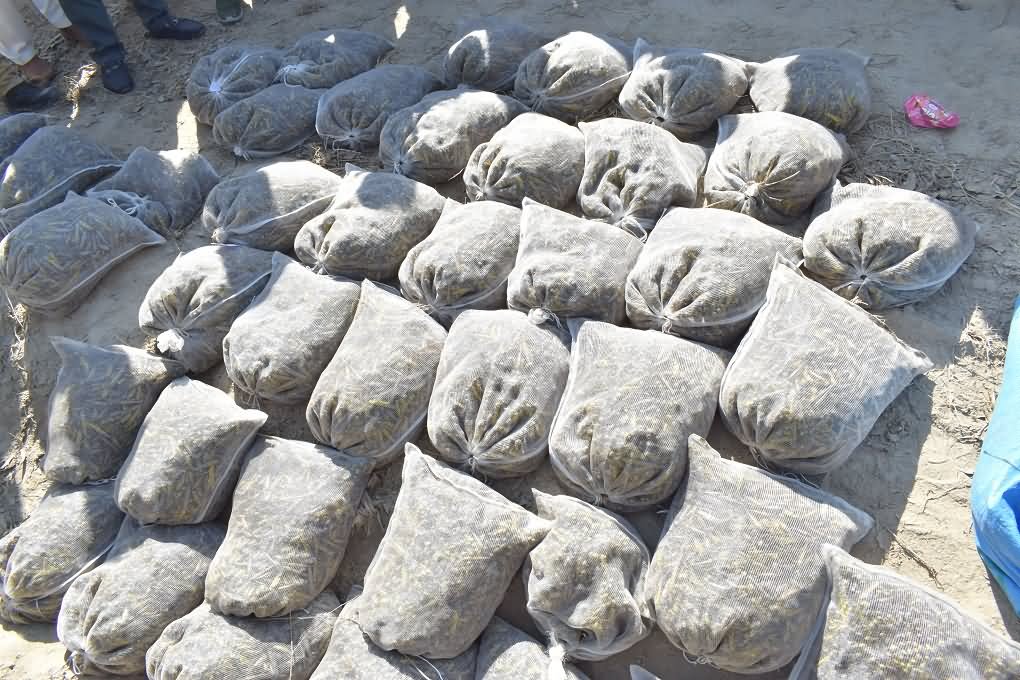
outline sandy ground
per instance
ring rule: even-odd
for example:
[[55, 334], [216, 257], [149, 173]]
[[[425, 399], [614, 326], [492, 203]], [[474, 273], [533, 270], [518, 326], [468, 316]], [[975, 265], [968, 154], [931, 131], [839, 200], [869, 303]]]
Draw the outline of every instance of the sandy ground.
[[[899, 336], [931, 356], [936, 369], [917, 381], [888, 409], [852, 460], [821, 484], [876, 516], [877, 528], [855, 551], [863, 559], [888, 566], [944, 592], [977, 617], [1016, 637], [1020, 626], [975, 553], [968, 502], [970, 479], [999, 382], [1011, 303], [1020, 288], [1020, 120], [1014, 114], [1016, 64], [1020, 62], [1020, 4], [1014, 0], [879, 0], [853, 3], [798, 0], [743, 2], [640, 0], [626, 4], [609, 0], [448, 1], [331, 3], [320, 0], [258, 2], [243, 24], [226, 29], [215, 24], [211, 0], [175, 3], [176, 12], [209, 21], [208, 36], [190, 45], [147, 42], [137, 18], [121, 3], [112, 4], [138, 80], [137, 92], [117, 98], [79, 74], [87, 54], [68, 49], [43, 27], [37, 37], [69, 77], [70, 101], [53, 112], [125, 156], [135, 147], [202, 149], [225, 176], [245, 168], [211, 145], [209, 130], [196, 125], [183, 98], [186, 76], [198, 56], [237, 39], [283, 48], [309, 30], [338, 27], [370, 29], [394, 39], [398, 47], [388, 60], [437, 67], [447, 45], [457, 36], [457, 20], [478, 14], [511, 16], [547, 29], [551, 36], [577, 28], [671, 45], [705, 47], [755, 61], [801, 46], [845, 46], [871, 55], [875, 110], [867, 129], [850, 139], [859, 158], [844, 171], [846, 179], [868, 178], [924, 191], [960, 206], [984, 225], [975, 253], [943, 291], [924, 302], [886, 315], [885, 321]], [[36, 462], [41, 450], [37, 437], [59, 363], [45, 336], [57, 334], [97, 343], [144, 344], [136, 322], [137, 308], [150, 282], [180, 252], [204, 243], [195, 228], [179, 242], [145, 251], [111, 273], [72, 317], [55, 321], [0, 315], [0, 342], [5, 350], [0, 368], [0, 450], [7, 451], [0, 511], [0, 534], [26, 518], [45, 489]], [[0, 630], [0, 678], [31, 680], [64, 677], [62, 650], [50, 625]], [[594, 680], [624, 679], [628, 663], [640, 663], [665, 678], [731, 678], [708, 667], [691, 665], [657, 633], [630, 651], [604, 663], [583, 665]], [[373, 493], [382, 512], [359, 530], [335, 584], [339, 594], [361, 579], [392, 503], [396, 469], [381, 472]], [[961, 114], [964, 124], [953, 132], [916, 130], [904, 125], [898, 108], [907, 95], [927, 91]], [[501, 484], [499, 490], [527, 504], [532, 486], [555, 491], [555, 481], [547, 468], [529, 478]], [[270, 432], [310, 439], [301, 411], [271, 412]], [[519, 625], [531, 627], [522, 611], [522, 587], [516, 581], [501, 612]], [[743, 457], [741, 447], [717, 423], [709, 440], [728, 455]], [[650, 512], [635, 518], [650, 544], [656, 542], [660, 517]], [[230, 385], [220, 367], [203, 378], [227, 390]], [[21, 357], [15, 336], [28, 337]], [[310, 158], [318, 153], [311, 144], [301, 153]], [[447, 193], [458, 198], [463, 189], [452, 185]]]

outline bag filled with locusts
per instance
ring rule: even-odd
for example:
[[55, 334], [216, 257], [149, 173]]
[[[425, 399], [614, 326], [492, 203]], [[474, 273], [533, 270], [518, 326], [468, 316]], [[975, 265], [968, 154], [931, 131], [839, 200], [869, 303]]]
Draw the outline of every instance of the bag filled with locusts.
[[267, 417], [264, 412], [242, 409], [225, 393], [204, 383], [183, 377], [172, 382], [161, 394], [143, 422], [131, 451], [116, 480], [116, 501], [121, 510], [141, 522], [171, 525], [202, 523], [217, 517], [228, 504], [244, 456]]
[[642, 244], [638, 238], [628, 232], [606, 223], [588, 220], [525, 199], [521, 223], [520, 243], [516, 263], [509, 276], [507, 296], [509, 307], [526, 312], [536, 323], [568, 317], [587, 317], [617, 323], [623, 322], [626, 312], [624, 291], [627, 275], [639, 256]]
[[238, 244], [269, 251], [291, 252], [294, 245], [294, 238], [304, 223], [323, 212], [330, 203], [342, 181], [339, 176], [308, 160], [274, 162], [248, 173], [228, 178], [219, 183], [207, 196], [203, 209], [202, 224], [213, 242]]
[[192, 71], [186, 85], [186, 96], [192, 113], [200, 123], [212, 126], [218, 114], [240, 101], [254, 95], [272, 84], [282, 63], [282, 52], [274, 49], [242, 45], [227, 45], [199, 59]]
[[30, 217], [65, 200], [68, 192], [80, 193], [119, 169], [124, 163], [111, 152], [75, 130], [60, 126], [47, 126], [38, 130], [22, 143], [14, 153], [0, 163], [0, 239]]
[[246, 160], [276, 156], [292, 151], [304, 143], [315, 131], [315, 120], [318, 101], [325, 90], [315, 90], [293, 85], [275, 84], [231, 106], [216, 116], [213, 126], [213, 139], [215, 143], [232, 151], [234, 155]]
[[634, 70], [624, 85], [619, 97], [619, 104], [625, 115], [635, 120], [660, 126], [682, 139], [694, 136], [710, 128], [717, 119], [731, 111], [748, 88], [745, 64], [735, 58], [698, 49], [670, 49], [656, 48], [639, 37], [634, 48]]
[[74, 484], [114, 478], [131, 449], [142, 422], [164, 388], [173, 380], [185, 374], [184, 366], [175, 361], [164, 359], [135, 348], [120, 345], [97, 346], [61, 337], [51, 337], [51, 342], [62, 362], [50, 397], [47, 422], [46, 454], [41, 464], [47, 478], [54, 481]]
[[676, 494], [646, 580], [646, 593], [658, 625], [670, 641], [686, 653], [727, 671], [743, 673], [765, 673], [785, 666], [798, 654], [816, 622], [825, 598], [826, 578], [821, 547], [829, 542], [850, 549], [869, 533], [874, 523], [871, 517], [837, 497], [802, 482], [723, 458], [702, 438], [692, 435], [688, 445], [689, 473], [682, 489]]
[[519, 241], [521, 210], [501, 203], [483, 201], [461, 205], [448, 199], [442, 213], [431, 234], [409, 250], [398, 272], [401, 290], [405, 298], [420, 305], [448, 326], [458, 314], [467, 309], [505, 309], [507, 278], [514, 265]]
[[574, 200], [581, 182], [585, 159], [584, 136], [577, 128], [551, 117], [529, 112], [520, 115], [499, 131], [489, 140], [477, 146], [472, 153], [464, 172], [463, 179], [469, 201], [491, 200], [519, 206], [525, 197], [555, 208], [564, 208]]
[[531, 636], [498, 617], [493, 617], [479, 639], [478, 660], [475, 680], [578, 680], [588, 680], [587, 676], [571, 665], [564, 663], [561, 657], [550, 658], [552, 650], [548, 650]]
[[577, 196], [582, 213], [588, 218], [607, 222], [643, 237], [652, 230], [659, 218], [672, 206], [693, 207], [697, 199], [700, 180], [708, 158], [708, 152], [704, 147], [679, 141], [665, 129], [644, 123], [618, 118], [609, 118], [595, 122], [578, 124], [585, 138], [585, 168]]
[[364, 593], [358, 601], [358, 622], [363, 632], [380, 648], [414, 656], [448, 660], [465, 652], [484, 630], [529, 551], [549, 532], [550, 524], [466, 474], [454, 470], [420, 452], [410, 443], [405, 451], [400, 490], [385, 535], [364, 577]]
[[726, 370], [719, 395], [720, 412], [728, 429], [766, 463], [804, 474], [823, 474], [841, 465], [865, 438], [880, 415], [915, 378], [933, 366], [924, 354], [904, 344], [865, 311], [798, 273], [796, 265], [778, 258], [771, 275], [764, 303]]
[[764, 302], [770, 274], [777, 254], [794, 261], [801, 258], [801, 241], [745, 215], [731, 211], [709, 208], [694, 209], [673, 208], [657, 223], [627, 279], [626, 291], [627, 315], [634, 327], [658, 330], [716, 346], [729, 347], [741, 337]]
[[830, 187], [843, 164], [849, 157], [849, 150], [842, 135], [832, 132], [811, 120], [780, 112], [727, 115], [719, 119], [717, 143], [709, 159], [703, 182], [703, 192], [706, 206], [737, 211], [769, 224], [786, 224], [807, 211], [818, 195]]
[[341, 150], [369, 151], [378, 147], [381, 129], [391, 114], [417, 103], [426, 95], [442, 87], [441, 81], [418, 65], [385, 64], [338, 83], [323, 94], [318, 103], [315, 128], [327, 150]]
[[451, 88], [464, 85], [493, 92], [502, 92], [512, 89], [519, 65], [531, 52], [545, 44], [548, 38], [522, 23], [496, 17], [468, 20], [458, 27], [461, 37], [452, 44], [445, 55], [443, 69], [446, 85]]
[[486, 477], [497, 478], [521, 476], [537, 468], [545, 457], [550, 427], [566, 383], [569, 364], [568, 338], [549, 324], [535, 325], [521, 312], [510, 310], [463, 312], [453, 324], [442, 354], [430, 402], [427, 423], [429, 437], [440, 458], [451, 465]]
[[337, 450], [307, 442], [260, 436], [247, 454], [233, 496], [226, 538], [213, 559], [206, 582], [206, 599], [216, 612], [236, 616], [276, 617], [297, 611], [309, 605], [326, 587], [333, 578], [344, 556], [356, 513], [372, 469], [371, 461], [353, 458]]
[[227, 616], [215, 613], [207, 602], [170, 624], [146, 653], [146, 676], [152, 680], [183, 680], [187, 679], [218, 680], [308, 680], [325, 653], [340, 604], [335, 595], [326, 590], [307, 607], [284, 616], [265, 618]]
[[549, 452], [554, 471], [567, 488], [593, 504], [624, 512], [647, 509], [668, 500], [677, 489], [687, 469], [687, 441], [690, 434], [707, 435], [716, 411], [718, 391], [730, 354], [726, 351], [652, 330], [637, 330], [591, 320], [571, 323], [573, 335], [570, 372], [566, 389], [551, 429]]
[[180, 256], [158, 276], [148, 290], [139, 310], [139, 327], [148, 335], [156, 338], [157, 351], [182, 363], [189, 372], [201, 373], [215, 365], [221, 358], [223, 340], [234, 320], [258, 294], [269, 280], [272, 270], [272, 253], [237, 245], [212, 245], [201, 247]]
[[[207, 160], [199, 154], [183, 150], [175, 150], [154, 152], [144, 147], [138, 147], [129, 156], [124, 165], [117, 173], [94, 186], [85, 195], [111, 201], [140, 219], [148, 226], [164, 236], [181, 234], [201, 210], [206, 196], [219, 181], [219, 176]], [[133, 208], [140, 202], [141, 208]]]
[[379, 35], [363, 31], [339, 29], [314, 32], [302, 37], [290, 48], [284, 52], [281, 67], [276, 79], [280, 83], [314, 89], [330, 88], [339, 83], [371, 69], [389, 52], [394, 49], [394, 44]]
[[145, 653], [169, 624], [187, 614], [202, 603], [205, 578], [212, 558], [224, 536], [223, 526], [213, 523], [176, 527], [140, 524], [129, 518], [123, 522], [112, 548], [103, 564], [75, 580], [64, 597], [57, 623], [57, 636], [69, 652], [69, 663], [76, 674], [138, 675], [145, 672]]
[[17, 624], [56, 621], [64, 594], [76, 579], [99, 564], [111, 548], [125, 515], [115, 505], [113, 481], [81, 486], [53, 485], [27, 520], [7, 534], [0, 543], [0, 621]]
[[431, 393], [447, 332], [423, 311], [397, 294], [366, 280], [361, 284], [361, 294], [353, 320], [336, 353], [320, 376], [307, 406], [306, 418], [314, 439], [355, 456], [372, 459], [380, 468], [400, 455], [406, 442], [413, 441], [424, 427]]
[[765, 63], [748, 63], [749, 95], [758, 111], [781, 111], [809, 119], [838, 132], [854, 132], [863, 127], [870, 113], [871, 95], [866, 73], [868, 58], [848, 50], [829, 48], [797, 49]]
[[512, 98], [462, 86], [456, 89], [433, 92], [414, 105], [400, 110], [390, 116], [381, 131], [379, 153], [383, 168], [429, 184], [439, 184], [452, 180], [464, 170], [474, 149], [480, 144], [488, 140], [515, 117], [526, 111], [524, 106]]
[[833, 187], [829, 201], [830, 208], [815, 218], [804, 235], [804, 268], [812, 277], [840, 295], [869, 309], [878, 310], [914, 303], [935, 293], [954, 275], [974, 249], [978, 226], [972, 220], [937, 200], [921, 193], [890, 187], [855, 183]]
[[0, 118], [0, 164], [10, 156], [30, 137], [39, 129], [57, 123], [57, 119], [43, 114], [31, 112], [25, 112], [8, 115]]
[[273, 253], [273, 274], [266, 287], [236, 319], [223, 341], [223, 358], [227, 374], [238, 389], [254, 398], [283, 403], [298, 403], [308, 399], [319, 377], [334, 355], [354, 316], [361, 290], [359, 283], [313, 273], [281, 253]]
[[428, 236], [442, 213], [446, 199], [430, 186], [393, 173], [368, 171], [347, 163], [345, 174], [328, 206], [302, 226], [293, 240], [294, 251], [299, 259], [318, 273], [379, 280], [394, 280], [408, 251]]
[[165, 239], [137, 219], [104, 202], [70, 193], [63, 202], [34, 215], [0, 242], [0, 288], [12, 303], [20, 303], [33, 311], [48, 316], [58, 316], [72, 312], [82, 304], [108, 271], [141, 250], [164, 243]]
[[575, 31], [566, 34], [530, 53], [519, 66], [514, 85], [514, 96], [531, 110], [572, 123], [590, 118], [616, 99], [630, 74], [631, 58], [630, 48], [618, 42], [585, 32]]
[[834, 680], [838, 678], [895, 678], [905, 680], [1010, 680], [1020, 677], [1020, 644], [1003, 636], [972, 616], [943, 594], [927, 588], [889, 569], [861, 562], [832, 544], [821, 548], [829, 583], [828, 595], [812, 640], [805, 648], [790, 675], [791, 680]]

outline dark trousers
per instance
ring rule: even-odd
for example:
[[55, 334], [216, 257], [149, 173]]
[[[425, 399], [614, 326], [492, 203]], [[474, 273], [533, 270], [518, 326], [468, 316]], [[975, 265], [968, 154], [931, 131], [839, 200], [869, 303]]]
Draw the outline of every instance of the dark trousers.
[[[118, 38], [112, 22], [102, 0], [60, 0], [61, 5], [70, 21], [81, 30], [85, 37], [92, 45], [94, 59], [101, 67], [124, 60], [124, 49]], [[133, 7], [145, 26], [149, 28], [168, 15], [168, 10], [165, 0], [132, 0]]]

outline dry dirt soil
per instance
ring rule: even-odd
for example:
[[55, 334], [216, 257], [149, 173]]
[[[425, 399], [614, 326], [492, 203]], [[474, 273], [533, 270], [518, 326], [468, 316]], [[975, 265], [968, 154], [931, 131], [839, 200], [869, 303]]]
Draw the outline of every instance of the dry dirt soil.
[[[1015, 0], [920, 0], [719, 2], [715, 0], [582, 0], [355, 2], [316, 0], [258, 0], [242, 24], [224, 29], [215, 22], [213, 0], [175, 2], [173, 10], [208, 22], [208, 35], [190, 44], [147, 41], [139, 21], [124, 1], [110, 3], [136, 74], [138, 89], [125, 97], [110, 94], [89, 74], [87, 53], [68, 48], [29, 10], [39, 41], [65, 74], [68, 100], [53, 110], [70, 124], [126, 156], [135, 147], [201, 149], [224, 176], [247, 168], [211, 143], [209, 129], [197, 126], [183, 98], [186, 78], [197, 57], [233, 40], [284, 47], [307, 31], [338, 27], [367, 29], [385, 34], [398, 45], [388, 61], [438, 66], [463, 17], [497, 15], [520, 19], [556, 35], [576, 28], [667, 45], [703, 47], [758, 61], [797, 47], [843, 46], [869, 55], [875, 106], [869, 126], [849, 139], [857, 157], [844, 171], [844, 179], [886, 183], [927, 192], [960, 207], [983, 225], [974, 254], [941, 292], [921, 303], [886, 314], [884, 320], [902, 339], [928, 353], [936, 367], [909, 387], [883, 415], [868, 438], [847, 464], [819, 483], [874, 515], [877, 529], [854, 552], [864, 560], [884, 564], [956, 599], [970, 614], [1015, 637], [1020, 626], [976, 554], [969, 505], [970, 480], [1000, 380], [1011, 303], [1020, 290], [1020, 123], [1014, 112], [1020, 59], [1020, 3]], [[46, 336], [59, 334], [92, 343], [145, 344], [136, 323], [137, 308], [149, 284], [178, 253], [204, 243], [196, 227], [180, 241], [142, 252], [107, 276], [83, 306], [67, 319], [48, 321], [8, 310], [0, 316], [0, 451], [6, 452], [0, 509], [0, 534], [25, 519], [46, 489], [37, 466], [48, 398], [59, 364]], [[64, 677], [63, 656], [51, 625], [0, 629], [0, 678], [30, 680]], [[629, 663], [640, 663], [663, 678], [724, 678], [730, 675], [689, 663], [657, 633], [628, 652], [606, 662], [582, 665], [594, 680], [624, 679]], [[339, 593], [362, 577], [392, 503], [397, 472], [393, 467], [379, 475], [373, 492], [381, 512], [360, 529], [335, 584]], [[926, 91], [960, 113], [963, 125], [953, 131], [918, 130], [905, 125], [900, 107], [908, 94]], [[527, 504], [532, 486], [555, 491], [553, 476], [546, 468], [534, 476], [501, 485], [500, 490]], [[273, 433], [310, 439], [300, 411], [274, 411], [268, 427]], [[530, 627], [521, 605], [522, 589], [516, 582], [500, 612], [520, 625]], [[709, 439], [728, 456], [745, 457], [745, 452], [717, 423]], [[656, 542], [660, 517], [650, 512], [636, 519], [651, 544]], [[299, 154], [338, 168], [341, 161], [310, 144]], [[229, 390], [222, 367], [202, 378]], [[446, 193], [462, 199], [464, 189], [451, 184]]]

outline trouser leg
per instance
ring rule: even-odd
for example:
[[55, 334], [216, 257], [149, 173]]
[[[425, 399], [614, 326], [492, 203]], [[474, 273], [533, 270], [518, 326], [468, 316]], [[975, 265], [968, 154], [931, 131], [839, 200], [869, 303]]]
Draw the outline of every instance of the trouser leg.
[[70, 21], [80, 30], [92, 47], [93, 58], [101, 67], [124, 60], [124, 49], [118, 38], [112, 22], [102, 0], [60, 0], [60, 4]]
[[167, 17], [169, 13], [165, 0], [133, 0], [133, 5], [136, 12], [142, 21], [146, 28], [151, 28], [158, 22]]
[[67, 28], [71, 26], [71, 22], [65, 13], [58, 0], [33, 0], [33, 3], [37, 9], [47, 20], [50, 24], [59, 29]]
[[29, 62], [37, 54], [32, 42], [32, 33], [25, 23], [13, 0], [0, 0], [0, 55], [20, 66]]

